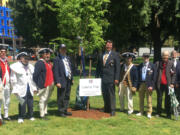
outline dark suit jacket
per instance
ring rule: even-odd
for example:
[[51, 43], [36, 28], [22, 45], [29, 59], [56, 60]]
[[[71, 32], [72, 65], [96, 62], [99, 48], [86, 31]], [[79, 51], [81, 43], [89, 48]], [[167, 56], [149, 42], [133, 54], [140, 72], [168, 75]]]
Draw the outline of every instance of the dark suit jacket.
[[[156, 74], [156, 68], [154, 64], [153, 63], [149, 63], [146, 74], [145, 84], [146, 82], [147, 87], [153, 87], [153, 90], [155, 88]], [[142, 73], [143, 63], [141, 63], [138, 67], [138, 71], [139, 85], [139, 87], [142, 82]]]
[[[170, 60], [169, 59], [166, 67], [166, 74], [167, 82], [168, 84], [166, 85], [170, 86], [171, 84], [175, 84], [176, 76], [176, 72], [173, 62]], [[157, 90], [160, 89], [161, 82], [162, 70], [162, 61], [159, 61], [155, 63], [157, 71], [156, 84], [156, 88]], [[173, 70], [174, 73], [172, 73]]]
[[46, 73], [46, 68], [45, 64], [42, 60], [38, 60], [35, 65], [35, 67], [33, 75], [33, 80], [36, 84], [39, 89], [41, 89], [45, 88], [44, 83], [45, 85]]
[[96, 71], [96, 78], [100, 77], [102, 78], [102, 82], [105, 83], [114, 83], [114, 80], [119, 80], [120, 63], [120, 61], [119, 57], [117, 53], [113, 51], [111, 51], [104, 67], [103, 62], [103, 54], [100, 54], [98, 58], [98, 61]]
[[2, 80], [2, 70], [0, 66], [0, 77]]
[[[67, 76], [66, 78], [65, 68], [62, 57], [63, 56], [59, 55], [54, 59], [53, 68], [54, 80], [55, 84], [60, 83], [62, 88], [65, 88], [68, 80]], [[71, 71], [71, 78], [72, 76], [71, 80], [71, 84], [73, 79], [72, 65], [70, 61], [70, 59], [68, 56], [67, 59], [68, 59]]]
[[176, 67], [176, 84], [180, 84], [180, 61], [178, 61]]
[[[133, 87], [137, 88], [138, 86], [138, 73], [137, 68], [134, 64], [130, 71], [130, 79], [131, 77], [132, 87]], [[123, 79], [125, 74], [125, 64], [122, 64], [120, 70], [120, 83]]]

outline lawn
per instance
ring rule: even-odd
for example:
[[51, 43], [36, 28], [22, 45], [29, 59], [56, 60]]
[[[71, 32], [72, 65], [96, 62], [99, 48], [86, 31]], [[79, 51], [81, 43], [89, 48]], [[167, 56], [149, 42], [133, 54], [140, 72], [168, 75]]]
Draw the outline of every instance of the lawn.
[[[100, 119], [102, 120], [97, 120], [77, 118], [62, 118], [57, 116], [56, 92], [56, 87], [51, 98], [49, 101], [49, 107], [48, 111], [50, 115], [47, 117], [51, 120], [45, 121], [39, 119], [39, 111], [38, 104], [39, 100], [37, 96], [35, 96], [34, 101], [34, 114], [37, 120], [35, 121], [24, 120], [24, 124], [18, 124], [17, 121], [18, 108], [18, 104], [17, 100], [13, 94], [11, 97], [10, 116], [13, 120], [0, 127], [0, 135], [122, 135], [153, 135], [180, 135], [180, 121], [176, 121], [164, 118], [156, 118], [155, 116], [149, 120], [146, 116], [139, 117], [134, 114], [129, 116], [125, 113], [119, 112], [119, 104], [118, 95], [116, 99], [117, 101], [117, 112], [115, 117]], [[90, 100], [91, 107], [96, 108], [103, 108], [103, 101], [102, 97], [91, 97]], [[75, 83], [72, 88], [70, 106], [73, 106], [75, 102], [75, 94], [78, 83], [79, 78], [75, 76]], [[138, 107], [138, 92], [134, 97], [134, 108], [137, 113]], [[153, 96], [153, 106], [155, 109], [156, 103], [156, 94], [154, 91]], [[116, 88], [116, 95], [118, 91]]]

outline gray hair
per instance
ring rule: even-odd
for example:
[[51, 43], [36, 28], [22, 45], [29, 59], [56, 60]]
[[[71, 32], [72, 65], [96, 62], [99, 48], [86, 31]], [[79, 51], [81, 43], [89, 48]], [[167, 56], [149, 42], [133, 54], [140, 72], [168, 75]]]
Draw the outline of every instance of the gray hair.
[[176, 49], [175, 51], [174, 49], [171, 53], [171, 57], [173, 54], [173, 53], [177, 53]]

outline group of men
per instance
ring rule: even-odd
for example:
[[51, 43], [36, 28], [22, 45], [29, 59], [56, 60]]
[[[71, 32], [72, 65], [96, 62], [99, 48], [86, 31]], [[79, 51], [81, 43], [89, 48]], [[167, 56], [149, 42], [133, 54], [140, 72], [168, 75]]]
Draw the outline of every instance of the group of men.
[[120, 111], [125, 112], [124, 101], [125, 95], [127, 99], [128, 111], [129, 116], [134, 112], [133, 105], [133, 96], [137, 90], [139, 93], [139, 113], [135, 114], [138, 116], [142, 116], [144, 113], [144, 102], [145, 94], [147, 97], [147, 117], [152, 119], [152, 111], [153, 113], [152, 104], [152, 94], [155, 89], [157, 93], [157, 117], [161, 116], [162, 108], [163, 93], [165, 93], [165, 108], [167, 117], [171, 119], [171, 105], [169, 91], [169, 87], [175, 89], [175, 92], [178, 99], [180, 101], [179, 95], [180, 88], [179, 90], [180, 82], [180, 62], [178, 62], [176, 50], [171, 53], [172, 57], [170, 61], [170, 55], [168, 51], [164, 51], [162, 54], [162, 59], [158, 61], [154, 64], [150, 62], [150, 54], [146, 53], [143, 54], [143, 62], [138, 65], [132, 64], [135, 57], [134, 53], [128, 52], [124, 53], [121, 55], [125, 62], [120, 62], [120, 58], [119, 54], [113, 51], [113, 41], [107, 40], [105, 48], [105, 52], [99, 55], [98, 62], [96, 70], [96, 77], [102, 78], [102, 90], [104, 102], [104, 112], [110, 113], [111, 116], [114, 116], [116, 107], [115, 85], [119, 86], [119, 91]]
[[[18, 110], [19, 109], [18, 123], [24, 123], [24, 118], [28, 118], [32, 121], [36, 120], [33, 116], [33, 97], [36, 93], [39, 97], [40, 118], [44, 120], [49, 120], [46, 116], [48, 114], [47, 110], [48, 104], [48, 100], [52, 94], [54, 89], [54, 85], [56, 85], [58, 89], [57, 93], [57, 97], [59, 116], [65, 117], [73, 114], [67, 111], [70, 98], [71, 85], [73, 84], [73, 75], [70, 58], [66, 54], [66, 44], [61, 44], [58, 49], [59, 53], [57, 57], [54, 60], [53, 64], [51, 63], [50, 58], [52, 51], [51, 49], [47, 48], [40, 49], [38, 52], [39, 56], [39, 60], [33, 65], [29, 63], [30, 58], [27, 52], [22, 52], [17, 55], [17, 62], [10, 65], [7, 59], [7, 53], [8, 45], [0, 45], [0, 76], [1, 80], [0, 91], [0, 121], [11, 120], [8, 114], [9, 105], [10, 101], [10, 97], [11, 93], [15, 94], [19, 102]], [[2, 117], [1, 112], [1, 105], [4, 104], [4, 117]], [[26, 116], [26, 107], [28, 111]]]
[[[165, 106], [167, 117], [171, 119], [171, 106], [169, 92], [169, 87], [175, 88], [176, 96], [180, 100], [179, 88], [180, 84], [180, 61], [178, 63], [176, 51], [172, 51], [172, 59], [169, 61], [169, 52], [165, 50], [162, 54], [162, 59], [154, 64], [150, 62], [150, 56], [147, 52], [143, 54], [143, 62], [139, 65], [132, 64], [135, 57], [134, 53], [128, 52], [121, 54], [122, 58], [124, 58], [124, 62], [121, 62], [118, 53], [113, 51], [113, 45], [112, 41], [108, 40], [105, 47], [106, 51], [99, 55], [96, 71], [96, 77], [100, 77], [102, 80], [102, 91], [104, 103], [104, 112], [108, 113], [112, 116], [115, 116], [116, 106], [115, 85], [119, 86], [119, 91], [120, 111], [125, 111], [124, 98], [126, 95], [129, 115], [134, 112], [133, 103], [133, 96], [137, 90], [139, 93], [139, 111], [136, 115], [141, 117], [144, 113], [144, 99], [147, 94], [147, 117], [151, 119], [153, 110], [152, 107], [152, 95], [154, 89], [157, 93], [157, 117], [161, 116], [163, 93], [165, 93]], [[71, 85], [74, 83], [73, 78], [72, 64], [69, 57], [66, 54], [66, 44], [61, 44], [58, 48], [59, 53], [54, 60], [52, 65], [50, 59], [52, 50], [48, 48], [43, 48], [38, 51], [39, 59], [35, 64], [35, 66], [29, 63], [29, 56], [26, 52], [22, 52], [17, 55], [17, 62], [10, 65], [7, 60], [7, 52], [8, 46], [4, 45], [0, 45], [0, 76], [1, 80], [0, 91], [0, 120], [11, 120], [8, 114], [11, 93], [15, 94], [19, 102], [19, 112], [18, 123], [23, 123], [25, 117], [27, 117], [32, 121], [34, 121], [33, 112], [33, 97], [36, 93], [39, 97], [40, 118], [44, 120], [49, 119], [45, 116], [47, 115], [48, 100], [52, 94], [55, 85], [57, 88], [57, 97], [59, 116], [64, 117], [72, 115], [72, 113], [67, 111], [70, 99]], [[2, 104], [4, 104], [4, 118], [2, 118], [1, 109]], [[26, 116], [26, 106], [28, 109], [28, 115]]]

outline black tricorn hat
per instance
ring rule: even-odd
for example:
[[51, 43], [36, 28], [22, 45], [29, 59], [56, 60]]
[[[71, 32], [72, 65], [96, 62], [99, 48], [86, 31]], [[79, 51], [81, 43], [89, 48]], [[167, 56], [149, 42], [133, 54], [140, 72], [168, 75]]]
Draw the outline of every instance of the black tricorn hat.
[[122, 54], [122, 57], [126, 58], [129, 57], [136, 58], [135, 54], [130, 52], [126, 52]]
[[0, 50], [7, 50], [9, 46], [8, 44], [0, 44]]
[[17, 59], [18, 61], [21, 57], [25, 57], [29, 58], [29, 56], [27, 52], [19, 52], [21, 53], [17, 54]]
[[39, 50], [38, 53], [39, 54], [50, 53], [54, 52], [49, 48], [43, 48]]

